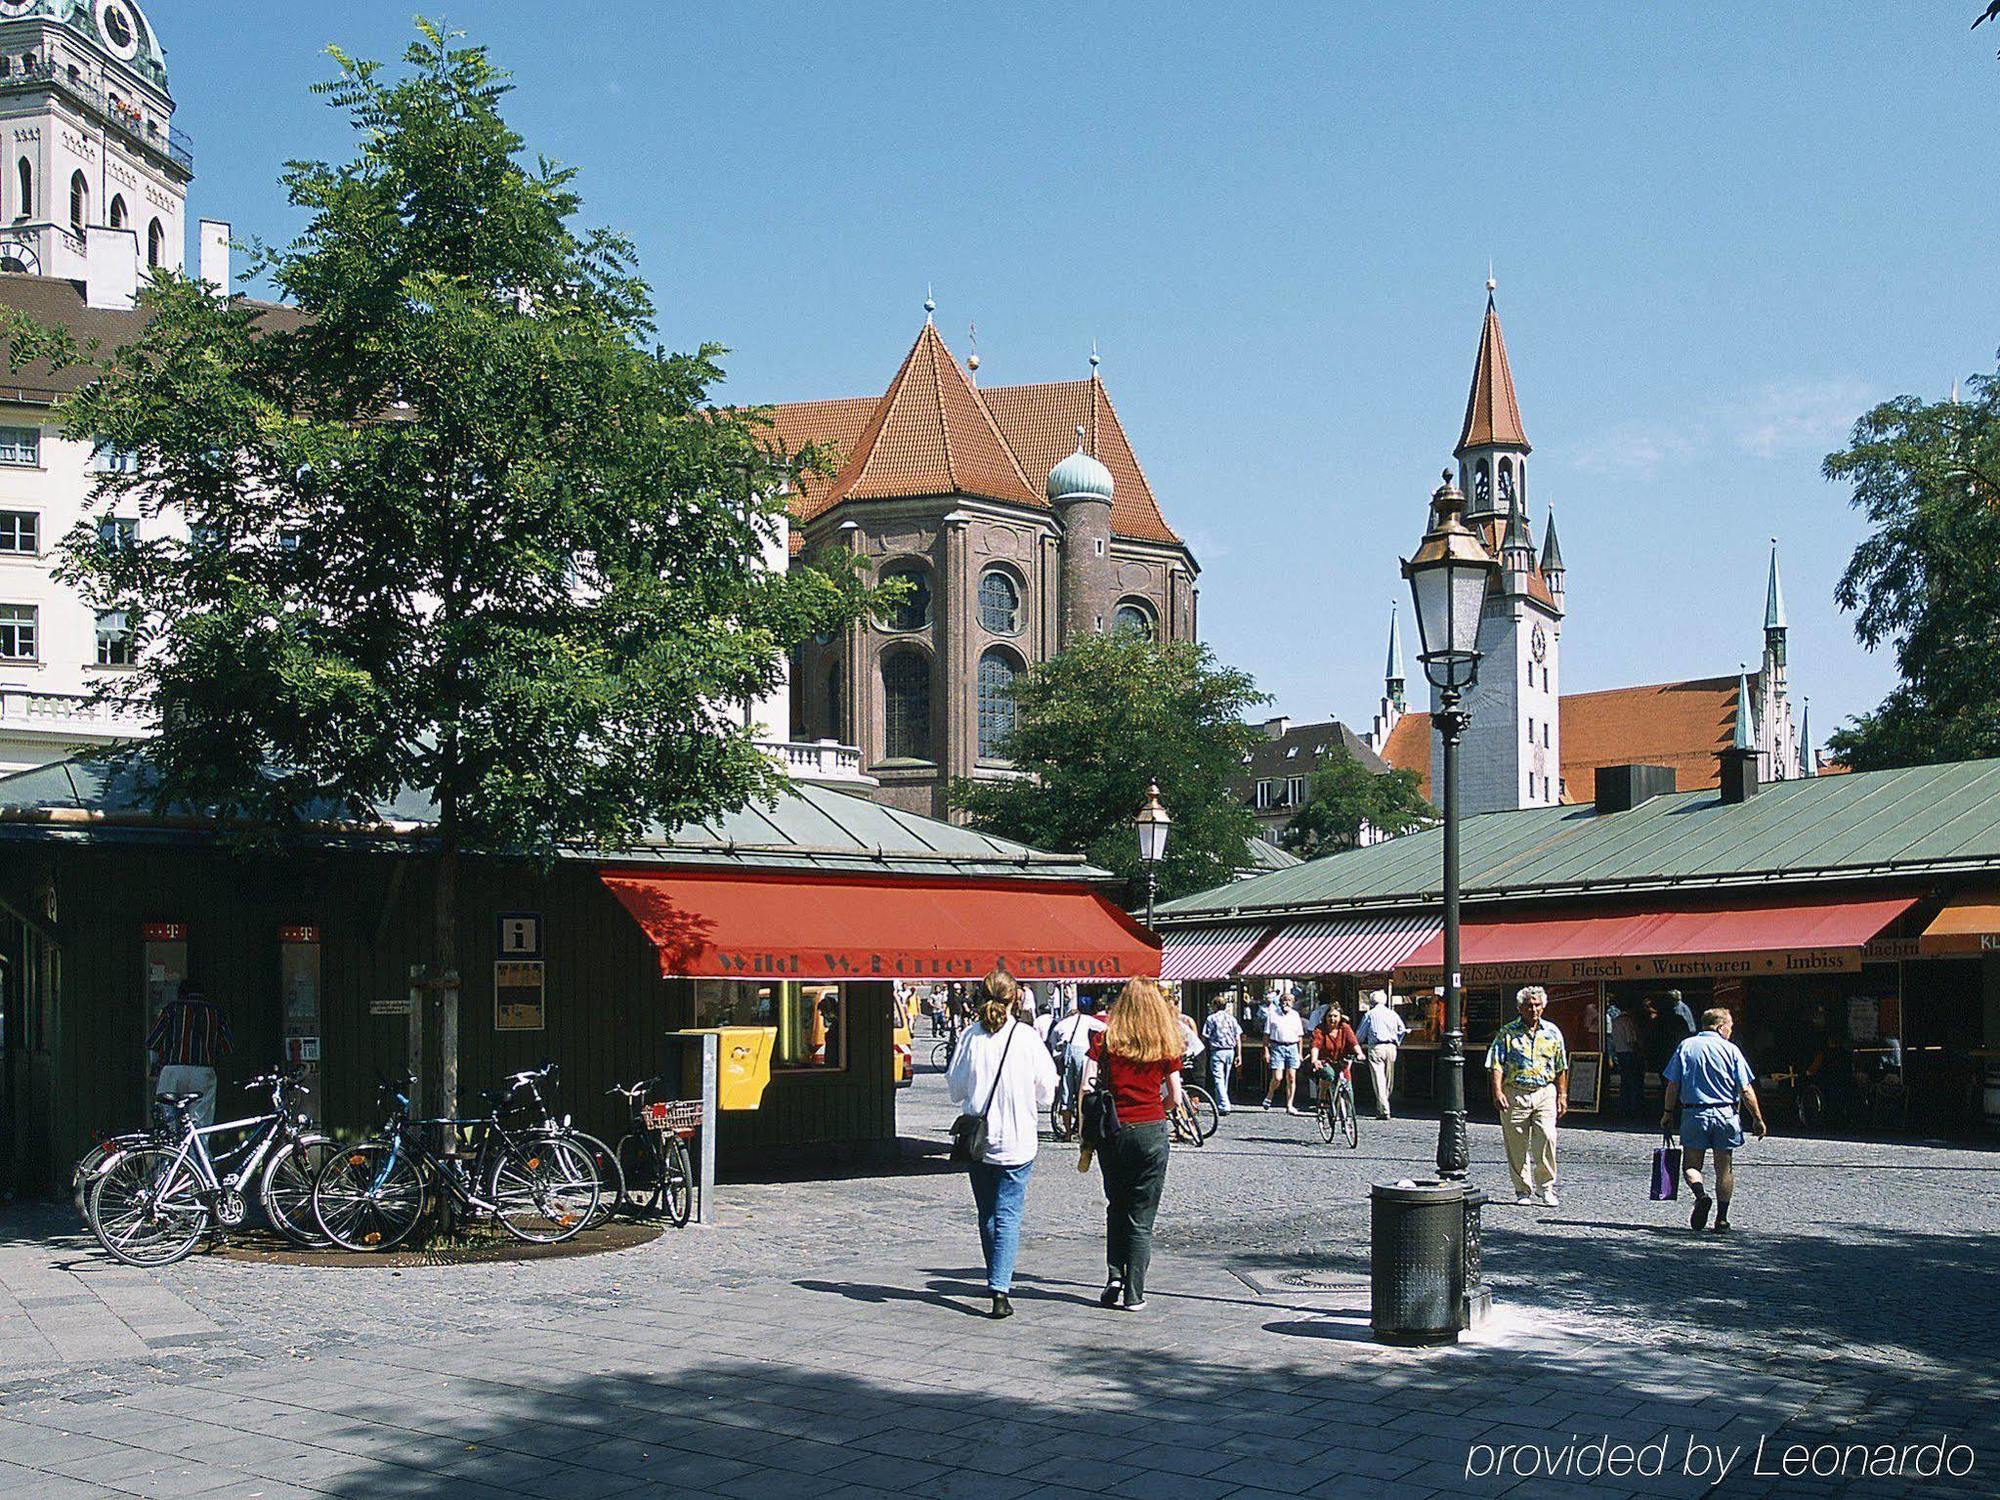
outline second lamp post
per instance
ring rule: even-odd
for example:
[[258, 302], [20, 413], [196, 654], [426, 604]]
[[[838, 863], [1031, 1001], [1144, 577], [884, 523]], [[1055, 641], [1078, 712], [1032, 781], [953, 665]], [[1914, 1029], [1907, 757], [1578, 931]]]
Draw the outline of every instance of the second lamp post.
[[1135, 817], [1140, 859], [1145, 868], [1147, 884], [1146, 911], [1146, 926], [1150, 929], [1153, 923], [1153, 912], [1157, 886], [1157, 869], [1165, 854], [1168, 833], [1172, 820], [1160, 799], [1157, 783], [1149, 783], [1146, 802]]

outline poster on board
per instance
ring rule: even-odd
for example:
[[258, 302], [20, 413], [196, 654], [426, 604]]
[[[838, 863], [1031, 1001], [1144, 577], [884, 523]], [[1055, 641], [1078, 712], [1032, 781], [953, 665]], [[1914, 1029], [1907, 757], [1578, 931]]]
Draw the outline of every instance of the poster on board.
[[494, 965], [495, 1027], [496, 1031], [542, 1031], [545, 1024], [544, 962], [540, 960], [500, 960]]
[[1602, 1058], [1601, 1052], [1570, 1052], [1570, 1078], [1568, 1094], [1570, 1110], [1575, 1113], [1597, 1114], [1601, 1108]]

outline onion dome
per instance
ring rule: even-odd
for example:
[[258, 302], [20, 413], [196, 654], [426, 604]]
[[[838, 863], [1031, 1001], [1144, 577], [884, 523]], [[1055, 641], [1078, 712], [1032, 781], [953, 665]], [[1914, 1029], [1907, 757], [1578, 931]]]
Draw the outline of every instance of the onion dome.
[[1114, 483], [1112, 474], [1104, 464], [1086, 452], [1083, 426], [1077, 426], [1077, 450], [1058, 463], [1048, 475], [1045, 492], [1051, 503], [1071, 499], [1097, 499], [1108, 503], [1112, 499]]

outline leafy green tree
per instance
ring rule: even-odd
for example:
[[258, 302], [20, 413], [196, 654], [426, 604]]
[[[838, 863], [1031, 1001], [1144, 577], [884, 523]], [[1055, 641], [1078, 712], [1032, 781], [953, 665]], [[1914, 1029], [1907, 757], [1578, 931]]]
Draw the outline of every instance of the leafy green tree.
[[1306, 859], [1358, 847], [1364, 825], [1392, 837], [1434, 820], [1438, 814], [1422, 796], [1418, 774], [1407, 770], [1391, 770], [1382, 774], [1372, 772], [1342, 744], [1323, 757], [1309, 782], [1307, 801], [1281, 832], [1279, 841], [1284, 848]]
[[1144, 802], [1149, 781], [1156, 781], [1174, 822], [1158, 877], [1162, 899], [1227, 882], [1244, 865], [1246, 841], [1257, 833], [1255, 821], [1228, 784], [1260, 733], [1243, 721], [1252, 708], [1266, 701], [1247, 674], [1218, 664], [1206, 646], [1191, 642], [1154, 642], [1135, 630], [1086, 636], [1018, 679], [1013, 690], [1017, 722], [999, 749], [1025, 777], [956, 783], [951, 795], [977, 828], [1049, 850], [1082, 854], [1127, 881], [1128, 906], [1141, 903], [1146, 881], [1132, 820]]
[[327, 815], [361, 818], [402, 791], [428, 795], [436, 878], [433, 989], [440, 1003], [439, 1103], [454, 1109], [458, 869], [466, 851], [548, 856], [566, 842], [607, 847], [776, 792], [782, 780], [744, 727], [740, 704], [777, 688], [789, 645], [859, 615], [872, 601], [850, 574], [813, 568], [774, 573], [756, 562], [784, 527], [769, 421], [709, 404], [721, 347], [672, 354], [655, 347], [650, 298], [623, 238], [571, 226], [581, 207], [569, 170], [534, 161], [499, 109], [510, 85], [483, 51], [422, 22], [398, 74], [332, 50], [338, 73], [318, 89], [356, 132], [352, 160], [291, 163], [282, 178], [306, 225], [289, 247], [252, 252], [290, 306], [263, 310], [171, 273], [151, 279], [139, 298], [144, 332], [117, 351], [78, 346], [64, 331], [13, 325], [12, 358], [84, 366], [93, 376], [65, 413], [68, 431], [134, 455], [135, 465], [98, 481], [95, 512], [170, 518], [129, 545], [106, 544], [87, 521], [65, 544], [62, 569], [97, 605], [129, 611], [142, 657], [137, 686], [159, 715], [159, 736], [143, 746], [160, 806], [202, 806], [277, 837]]
[[1829, 455], [1823, 468], [1828, 479], [1853, 485], [1852, 503], [1866, 513], [1873, 531], [1857, 548], [1835, 591], [1839, 606], [1855, 613], [1856, 637], [1870, 650], [1893, 644], [1901, 680], [1880, 705], [1831, 735], [1828, 745], [1837, 757], [1858, 770], [2000, 755], [2000, 374], [1973, 378], [1969, 398], [1928, 404], [1906, 395], [1880, 405], [1857, 421], [1848, 449]]

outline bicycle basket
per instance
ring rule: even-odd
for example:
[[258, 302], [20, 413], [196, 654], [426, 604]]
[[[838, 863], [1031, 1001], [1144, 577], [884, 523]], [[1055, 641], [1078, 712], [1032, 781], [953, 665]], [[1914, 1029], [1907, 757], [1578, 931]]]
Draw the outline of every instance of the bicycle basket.
[[652, 1130], [686, 1136], [691, 1134], [701, 1126], [703, 1118], [703, 1106], [700, 1100], [655, 1101], [647, 1105], [645, 1111], [645, 1124]]

